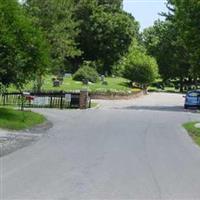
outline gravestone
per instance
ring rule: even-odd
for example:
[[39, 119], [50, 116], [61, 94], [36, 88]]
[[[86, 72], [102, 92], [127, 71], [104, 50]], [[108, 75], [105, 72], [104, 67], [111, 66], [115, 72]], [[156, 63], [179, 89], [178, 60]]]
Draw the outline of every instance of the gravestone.
[[54, 80], [53, 83], [53, 87], [59, 87], [60, 85], [60, 81], [58, 80]]
[[106, 81], [105, 80], [105, 76], [103, 75], [101, 75], [100, 80], [102, 82]]
[[68, 78], [72, 76], [72, 74], [70, 73], [65, 73], [64, 76], [66, 78]]
[[83, 79], [82, 82], [84, 85], [88, 85], [89, 82], [88, 79]]

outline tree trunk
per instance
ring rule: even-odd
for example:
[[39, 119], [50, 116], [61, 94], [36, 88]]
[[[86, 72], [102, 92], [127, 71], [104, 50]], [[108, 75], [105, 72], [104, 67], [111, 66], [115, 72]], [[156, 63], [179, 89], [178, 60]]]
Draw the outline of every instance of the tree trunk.
[[183, 92], [183, 79], [184, 78], [180, 77], [180, 92]]
[[36, 79], [36, 86], [37, 92], [41, 92], [42, 84], [42, 75], [38, 75]]
[[24, 98], [25, 98], [22, 90], [20, 88], [19, 90], [21, 94], [21, 111], [24, 111]]
[[146, 96], [148, 93], [148, 86], [145, 84], [142, 85], [143, 91], [143, 92]]
[[195, 89], [198, 89], [198, 84], [197, 77], [194, 78]]

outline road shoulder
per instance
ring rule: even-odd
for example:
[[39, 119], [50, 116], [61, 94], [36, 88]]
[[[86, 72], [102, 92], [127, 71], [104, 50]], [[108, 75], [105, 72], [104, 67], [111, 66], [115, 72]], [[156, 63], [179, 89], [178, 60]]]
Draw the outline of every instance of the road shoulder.
[[53, 125], [50, 121], [46, 121], [46, 122], [33, 128], [22, 131], [10, 131], [8, 130], [0, 129], [0, 157], [7, 155], [11, 153], [27, 146], [37, 141], [41, 138], [47, 135], [47, 130], [49, 130]]

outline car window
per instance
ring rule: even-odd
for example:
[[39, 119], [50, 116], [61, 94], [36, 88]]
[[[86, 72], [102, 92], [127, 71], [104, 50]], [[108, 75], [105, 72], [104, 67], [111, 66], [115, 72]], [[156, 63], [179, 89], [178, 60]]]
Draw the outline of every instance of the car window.
[[191, 97], [198, 97], [200, 94], [200, 93], [196, 92], [192, 92], [188, 93], [188, 96]]

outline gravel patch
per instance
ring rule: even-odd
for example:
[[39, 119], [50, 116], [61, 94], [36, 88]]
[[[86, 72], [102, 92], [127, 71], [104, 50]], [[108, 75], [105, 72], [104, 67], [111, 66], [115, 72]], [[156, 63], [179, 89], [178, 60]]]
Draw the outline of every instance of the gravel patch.
[[46, 135], [47, 135], [47, 130], [51, 128], [53, 126], [51, 122], [48, 121], [44, 123], [44, 124], [36, 126], [36, 127], [29, 129], [21, 131], [12, 131], [0, 129], [0, 157], [4, 156], [15, 151], [19, 149], [27, 146], [37, 141], [42, 137]]

